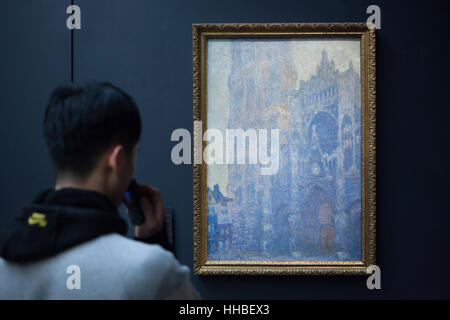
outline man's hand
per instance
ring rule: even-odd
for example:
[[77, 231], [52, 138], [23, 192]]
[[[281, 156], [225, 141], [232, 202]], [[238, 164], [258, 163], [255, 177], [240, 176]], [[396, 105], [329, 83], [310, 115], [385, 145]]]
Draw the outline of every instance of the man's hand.
[[153, 187], [144, 184], [140, 184], [141, 198], [140, 204], [145, 216], [145, 222], [141, 225], [135, 226], [135, 236], [139, 238], [148, 238], [154, 235], [160, 231], [164, 225], [165, 215], [165, 210], [161, 196], [159, 190]]

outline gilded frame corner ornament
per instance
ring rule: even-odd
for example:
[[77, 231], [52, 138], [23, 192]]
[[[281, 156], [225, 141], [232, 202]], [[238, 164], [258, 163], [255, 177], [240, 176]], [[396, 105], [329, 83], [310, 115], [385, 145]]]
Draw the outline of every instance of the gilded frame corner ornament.
[[[361, 275], [366, 274], [367, 267], [376, 264], [376, 137], [375, 38], [375, 30], [367, 27], [366, 23], [275, 23], [271, 24], [192, 24], [193, 50], [193, 121], [205, 120], [207, 111], [206, 100], [206, 42], [208, 38], [255, 37], [289, 37], [336, 38], [355, 37], [360, 38], [361, 66], [361, 169], [362, 177], [361, 181], [362, 235], [362, 261], [208, 261], [207, 248], [207, 211], [205, 194], [206, 190], [206, 164], [193, 164], [194, 246], [194, 273], [198, 275]], [[202, 134], [206, 129], [206, 121], [203, 121]]]

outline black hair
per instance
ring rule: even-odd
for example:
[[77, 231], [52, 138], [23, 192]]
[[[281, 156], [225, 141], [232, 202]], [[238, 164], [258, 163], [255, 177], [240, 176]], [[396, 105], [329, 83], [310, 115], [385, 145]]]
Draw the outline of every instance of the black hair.
[[46, 110], [43, 124], [45, 140], [49, 150], [51, 158], [56, 169], [57, 174], [69, 172], [82, 178], [87, 176], [92, 172], [100, 157], [112, 144], [121, 144], [130, 156], [141, 135], [141, 121], [139, 111], [132, 97], [119, 88], [107, 82], [92, 82], [85, 85], [69, 85], [56, 88], [51, 95]]

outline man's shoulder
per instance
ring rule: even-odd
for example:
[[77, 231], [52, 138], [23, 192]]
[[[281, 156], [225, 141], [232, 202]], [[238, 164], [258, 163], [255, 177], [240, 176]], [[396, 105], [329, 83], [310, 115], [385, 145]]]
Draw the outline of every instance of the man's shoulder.
[[128, 265], [137, 266], [140, 264], [147, 264], [153, 262], [164, 263], [176, 261], [174, 255], [157, 244], [150, 244], [130, 239], [118, 234], [108, 234], [79, 245], [73, 248], [73, 251], [79, 251], [78, 254], [82, 251], [91, 259], [111, 259], [120, 261]]
[[[126, 292], [126, 296], [131, 299], [162, 298], [168, 296], [180, 288], [190, 277], [190, 272], [188, 267], [180, 264], [171, 251], [168, 251], [157, 245], [148, 244], [130, 239], [116, 234], [102, 236], [82, 246], [78, 249], [85, 251], [82, 254], [86, 256], [97, 253], [94, 260], [96, 264], [102, 265], [105, 270], [109, 270], [110, 276], [115, 276], [120, 278]], [[98, 268], [92, 265], [92, 260], [88, 263], [94, 268]]]
[[[129, 239], [117, 234], [108, 234], [78, 245], [54, 256], [24, 265], [7, 262], [0, 258], [0, 291], [4, 290], [9, 292], [10, 297], [23, 298], [94, 299], [102, 298], [113, 299], [160, 299], [183, 294], [186, 298], [196, 297], [195, 290], [191, 289], [189, 268], [180, 264], [172, 253], [157, 245], [152, 245]], [[69, 266], [76, 266], [81, 278], [81, 284], [82, 290], [66, 290], [64, 285], [70, 275], [66, 272]], [[23, 283], [30, 283], [34, 286], [29, 291], [40, 293], [36, 297], [20, 290]], [[47, 295], [41, 293], [35, 288], [47, 287]], [[188, 287], [187, 293], [182, 289]]]

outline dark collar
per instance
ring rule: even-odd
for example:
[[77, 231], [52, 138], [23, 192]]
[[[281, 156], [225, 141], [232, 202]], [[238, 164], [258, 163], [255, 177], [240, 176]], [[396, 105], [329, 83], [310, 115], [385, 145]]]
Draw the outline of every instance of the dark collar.
[[93, 191], [70, 188], [65, 188], [60, 190], [48, 189], [40, 193], [32, 204], [25, 206], [17, 220], [17, 227], [1, 248], [0, 256], [7, 260], [17, 262], [25, 262], [40, 259], [51, 256], [82, 243], [106, 234], [113, 233], [126, 234], [127, 225], [125, 220], [120, 217], [114, 204], [103, 194]]
[[34, 203], [40, 204], [84, 208], [97, 209], [113, 213], [118, 214], [117, 209], [110, 199], [105, 195], [99, 192], [90, 190], [73, 188], [64, 188], [59, 190], [49, 189], [40, 194], [35, 200]]

